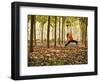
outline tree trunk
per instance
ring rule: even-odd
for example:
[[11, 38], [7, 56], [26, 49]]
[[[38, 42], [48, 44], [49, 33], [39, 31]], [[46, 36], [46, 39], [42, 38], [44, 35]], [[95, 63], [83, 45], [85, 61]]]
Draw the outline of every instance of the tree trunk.
[[59, 38], [58, 42], [60, 45], [60, 23], [61, 25], [60, 16], [59, 19]]
[[32, 15], [31, 17], [31, 22], [30, 35], [30, 52], [33, 52], [33, 23], [34, 19]]
[[85, 47], [87, 47], [87, 26], [86, 24], [85, 35]]
[[56, 31], [57, 21], [57, 17], [55, 15], [55, 31], [54, 36], [55, 34], [54, 43], [54, 47], [56, 47]]
[[82, 30], [82, 44], [84, 44], [84, 32]]
[[65, 24], [64, 22], [63, 29], [63, 40], [65, 43]]
[[86, 48], [87, 44], [87, 31], [88, 19], [86, 18], [81, 18], [80, 21], [80, 25], [81, 29], [80, 27], [82, 34], [82, 45], [83, 43]]
[[45, 26], [41, 25], [41, 43], [43, 43], [43, 31], [44, 27]]
[[87, 47], [87, 30], [88, 22], [88, 18], [85, 19], [86, 21], [85, 25], [86, 23], [85, 27], [86, 25], [85, 34], [85, 47]]
[[86, 27], [81, 26], [82, 38], [82, 43], [85, 47], [85, 36], [86, 38], [85, 33], [85, 29], [84, 28]]
[[62, 45], [63, 43], [63, 25], [64, 21], [63, 20], [63, 16], [62, 19]]
[[81, 25], [80, 28], [81, 26], [82, 38], [82, 43], [85, 47], [86, 45], [86, 28], [87, 28], [85, 24], [84, 25], [84, 21], [81, 21]]
[[33, 32], [34, 34], [33, 33], [34, 37], [34, 46], [36, 46], [36, 16], [33, 15], [32, 18], [33, 16]]
[[49, 36], [50, 32], [49, 34], [50, 30], [50, 16], [48, 16], [48, 21], [47, 32], [47, 48], [49, 48]]

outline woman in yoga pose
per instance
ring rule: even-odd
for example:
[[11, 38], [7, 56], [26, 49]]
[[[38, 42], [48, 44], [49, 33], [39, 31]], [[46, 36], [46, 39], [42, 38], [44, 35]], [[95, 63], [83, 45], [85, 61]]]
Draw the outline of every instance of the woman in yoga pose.
[[67, 34], [67, 44], [66, 42], [65, 47], [72, 42], [77, 44], [76, 45], [77, 47], [78, 41], [77, 40], [73, 40], [73, 38], [72, 31], [68, 33]]

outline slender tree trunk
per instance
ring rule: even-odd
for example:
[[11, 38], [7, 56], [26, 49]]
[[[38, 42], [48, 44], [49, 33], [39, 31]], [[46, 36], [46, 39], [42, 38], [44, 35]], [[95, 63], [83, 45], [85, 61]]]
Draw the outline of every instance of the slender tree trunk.
[[85, 32], [85, 47], [87, 47], [87, 36]]
[[63, 34], [64, 32], [63, 36], [63, 40], [65, 43], [65, 25], [64, 23]]
[[84, 31], [82, 23], [81, 23], [80, 27], [82, 36], [82, 43], [84, 46]]
[[55, 34], [54, 43], [54, 47], [56, 47], [56, 33], [57, 21], [57, 17], [55, 15], [55, 31], [54, 36]]
[[85, 41], [84, 38], [84, 31], [82, 34], [82, 43], [83, 45]]
[[87, 26], [86, 24], [85, 35], [85, 47], [87, 47]]
[[87, 47], [87, 30], [88, 22], [88, 18], [85, 19], [86, 21], [85, 25], [86, 23], [85, 35], [85, 47]]
[[50, 32], [49, 34], [50, 30], [50, 16], [48, 16], [48, 21], [47, 32], [47, 48], [49, 48], [49, 36]]
[[41, 27], [42, 25], [41, 30], [41, 43], [43, 43], [43, 32], [44, 26], [42, 24]]
[[87, 31], [88, 19], [86, 18], [80, 18], [80, 27], [82, 34], [82, 43], [86, 48], [87, 46]]
[[85, 30], [86, 26], [85, 27], [84, 22], [82, 18], [81, 21], [80, 20], [81, 24], [80, 28], [81, 26], [82, 38], [82, 43], [85, 47], [85, 43], [86, 39], [85, 41], [86, 36], [86, 32], [85, 34], [86, 28]]
[[34, 19], [32, 15], [31, 17], [31, 22], [30, 35], [30, 52], [33, 52], [33, 23]]
[[62, 19], [62, 45], [63, 43], [63, 25], [64, 21], [63, 20], [63, 16]]
[[54, 36], [53, 38], [54, 34], [54, 29], [52, 27], [52, 42], [54, 38]]
[[59, 18], [59, 40], [58, 41], [60, 45], [60, 23], [61, 25], [60, 16]]
[[36, 46], [36, 16], [33, 15], [33, 20], [34, 18], [33, 23], [33, 27], [34, 39], [34, 46]]

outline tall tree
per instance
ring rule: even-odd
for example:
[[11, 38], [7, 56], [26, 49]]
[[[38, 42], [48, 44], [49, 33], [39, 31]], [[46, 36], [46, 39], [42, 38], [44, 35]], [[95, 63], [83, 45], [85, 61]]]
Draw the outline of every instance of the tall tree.
[[88, 22], [88, 18], [84, 17], [80, 17], [79, 22], [80, 20], [80, 27], [82, 35], [82, 44], [86, 45], [85, 46], [86, 48], [87, 44], [87, 28]]
[[33, 28], [34, 20], [34, 16], [30, 16], [31, 20], [31, 24], [30, 33], [30, 52], [33, 52], [33, 30], [34, 26]]
[[62, 17], [62, 44], [64, 40], [64, 31], [66, 19], [65, 17]]
[[63, 22], [63, 16], [62, 19], [62, 44], [63, 42], [63, 24], [64, 20]]
[[33, 17], [33, 32], [34, 34], [33, 33], [34, 37], [34, 46], [36, 46], [36, 16], [35, 15], [31, 16]]
[[49, 44], [50, 32], [49, 34], [50, 30], [50, 16], [48, 16], [48, 21], [47, 32], [47, 48], [49, 48]]
[[39, 22], [41, 29], [41, 43], [43, 43], [43, 36], [44, 26], [47, 21], [47, 16], [38, 16], [36, 17], [38, 22]]
[[57, 16], [55, 16], [55, 31], [54, 36], [55, 34], [54, 43], [54, 47], [56, 47], [56, 34], [57, 22]]
[[63, 40], [65, 43], [65, 25], [64, 23], [63, 34]]
[[59, 38], [58, 42], [60, 45], [60, 30], [61, 20], [59, 16]]
[[58, 20], [55, 21], [55, 16], [50, 16], [50, 27], [52, 27], [52, 40], [54, 44], [54, 48], [56, 44], [55, 41], [55, 34], [56, 36], [55, 31], [56, 31], [55, 28], [56, 30], [55, 26], [55, 22], [58, 22], [56, 21]]

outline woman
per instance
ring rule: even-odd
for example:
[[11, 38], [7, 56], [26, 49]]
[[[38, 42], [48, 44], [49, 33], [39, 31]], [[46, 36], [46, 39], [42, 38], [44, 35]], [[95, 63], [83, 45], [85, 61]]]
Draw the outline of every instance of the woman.
[[78, 42], [79, 41], [73, 40], [72, 31], [69, 33], [67, 33], [67, 44], [66, 42], [65, 47], [72, 42], [76, 43], [77, 46]]

